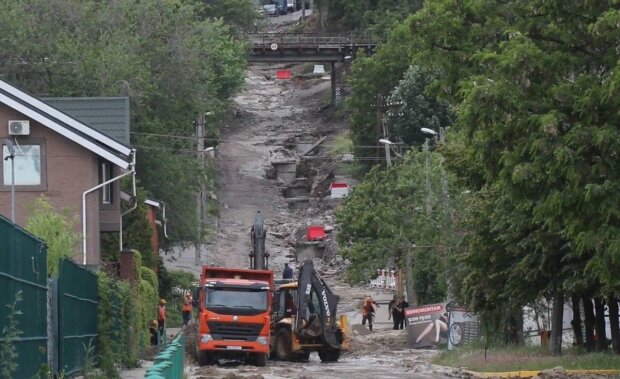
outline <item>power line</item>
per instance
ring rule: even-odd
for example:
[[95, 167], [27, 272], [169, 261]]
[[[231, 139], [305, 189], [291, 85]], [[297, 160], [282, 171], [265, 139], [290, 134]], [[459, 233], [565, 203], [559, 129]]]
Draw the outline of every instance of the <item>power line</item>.
[[[164, 150], [172, 152], [179, 152], [195, 154], [195, 150], [191, 149], [173, 148], [162, 146], [131, 145], [132, 147], [149, 150]], [[283, 157], [283, 159], [298, 160], [302, 160], [306, 159], [310, 160], [314, 159], [319, 160], [325, 160], [342, 161], [342, 159], [338, 157], [330, 156], [310, 156], [306, 158], [304, 157]], [[352, 160], [365, 160], [382, 161], [386, 158], [381, 156], [377, 157], [369, 156], [363, 157], [353, 156]], [[234, 157], [246, 158], [258, 158], [258, 155], [243, 155], [235, 154]], [[219, 154], [218, 159], [224, 158], [227, 160], [231, 160], [233, 157], [224, 157]]]
[[[131, 134], [147, 136], [159, 137], [166, 138], [174, 138], [194, 141], [198, 138], [194, 136], [188, 136], [169, 134], [150, 133], [142, 132], [131, 132]], [[234, 140], [230, 140], [215, 138], [209, 138], [203, 137], [202, 139], [206, 141], [216, 142], [221, 143], [239, 143], [242, 141]], [[352, 148], [371, 148], [375, 149], [379, 148], [383, 148], [383, 145], [378, 144], [376, 145], [352, 145]], [[310, 144], [314, 142], [308, 141], [299, 141], [295, 143], [289, 143], [283, 142], [274, 146], [281, 146], [297, 144]], [[324, 143], [320, 145], [323, 147], [337, 147], [341, 145], [334, 143]], [[412, 147], [404, 145], [400, 145], [402, 149], [408, 149]]]

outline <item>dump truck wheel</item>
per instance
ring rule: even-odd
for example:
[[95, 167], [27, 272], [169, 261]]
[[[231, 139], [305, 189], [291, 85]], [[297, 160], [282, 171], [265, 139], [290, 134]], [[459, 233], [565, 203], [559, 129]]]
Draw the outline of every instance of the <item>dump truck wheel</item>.
[[254, 361], [256, 366], [259, 367], [263, 367], [267, 365], [268, 358], [268, 354], [266, 353], [257, 353], [259, 354], [255, 354]]
[[324, 347], [318, 350], [318, 354], [322, 362], [337, 362], [339, 359], [341, 351], [340, 349], [335, 349], [327, 347]]
[[286, 328], [282, 328], [278, 330], [276, 335], [275, 350], [275, 354], [277, 359], [285, 361], [290, 360], [291, 356], [292, 344], [290, 332]]
[[310, 356], [310, 351], [301, 351], [303, 352], [296, 353], [295, 356], [295, 360], [298, 361], [308, 361]]
[[204, 351], [200, 351], [198, 352], [197, 353], [197, 357], [198, 365], [201, 366], [205, 366], [213, 364], [217, 362], [212, 358], [208, 352]]

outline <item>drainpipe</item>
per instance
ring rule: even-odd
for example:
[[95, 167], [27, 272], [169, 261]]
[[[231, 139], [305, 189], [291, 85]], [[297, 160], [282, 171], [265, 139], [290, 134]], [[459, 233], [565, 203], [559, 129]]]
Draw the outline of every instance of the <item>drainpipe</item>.
[[135, 151], [132, 158], [132, 163], [129, 171], [111, 179], [106, 181], [83, 192], [82, 197], [82, 240], [83, 265], [85, 266], [87, 263], [87, 236], [86, 207], [86, 196], [91, 193], [107, 185], [119, 180], [124, 177], [130, 175], [135, 174]]
[[166, 203], [164, 202], [160, 202], [163, 204], [163, 208], [162, 212], [163, 212], [162, 216], [164, 236], [166, 238], [168, 238], [167, 231], [167, 221], [168, 221], [166, 217]]
[[132, 171], [131, 169], [132, 175], [132, 194], [134, 198], [134, 202], [133, 206], [126, 211], [120, 215], [120, 222], [119, 243], [119, 251], [123, 251], [123, 217], [137, 208], [138, 203], [136, 185], [136, 174], [135, 170], [136, 156], [136, 150], [132, 148]]

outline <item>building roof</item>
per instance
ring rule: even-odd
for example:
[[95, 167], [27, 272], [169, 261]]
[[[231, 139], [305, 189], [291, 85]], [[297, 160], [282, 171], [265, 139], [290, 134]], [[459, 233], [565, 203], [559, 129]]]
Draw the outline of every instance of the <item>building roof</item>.
[[61, 97], [59, 98], [42, 98], [43, 101], [57, 109], [78, 120], [121, 143], [126, 145], [130, 145], [130, 128], [129, 97]]
[[132, 149], [127, 145], [116, 140], [81, 121], [63, 112], [20, 89], [0, 79], [0, 102], [29, 118], [47, 127], [80, 145], [103, 158], [125, 169], [132, 165]]

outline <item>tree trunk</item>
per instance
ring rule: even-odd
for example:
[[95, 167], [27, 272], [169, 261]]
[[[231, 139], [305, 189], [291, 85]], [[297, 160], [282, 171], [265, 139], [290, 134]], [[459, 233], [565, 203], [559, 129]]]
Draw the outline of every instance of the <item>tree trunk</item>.
[[603, 351], [607, 350], [608, 346], [607, 342], [604, 308], [604, 300], [600, 297], [594, 298], [595, 318], [596, 345], [595, 347], [597, 351]]
[[584, 340], [582, 330], [582, 324], [580, 304], [580, 298], [576, 295], [571, 296], [571, 301], [573, 312], [573, 319], [571, 323], [573, 329], [575, 341], [575, 345], [579, 346], [583, 346]]
[[618, 313], [619, 309], [617, 299], [615, 296], [611, 295], [608, 300], [609, 313], [610, 325], [611, 338], [612, 342], [612, 348], [615, 353], [620, 354], [620, 328], [619, 315]]
[[592, 301], [592, 299], [585, 295], [582, 299], [584, 310], [585, 339], [585, 346], [587, 351], [593, 351], [595, 343], [594, 334], [594, 311]]
[[510, 307], [509, 312], [505, 321], [505, 343], [515, 345], [519, 345], [523, 343], [523, 311], [521, 307]]
[[558, 291], [554, 294], [553, 301], [553, 306], [551, 320], [551, 350], [552, 354], [557, 356], [561, 355], [562, 339], [563, 320], [564, 298], [564, 294]]

